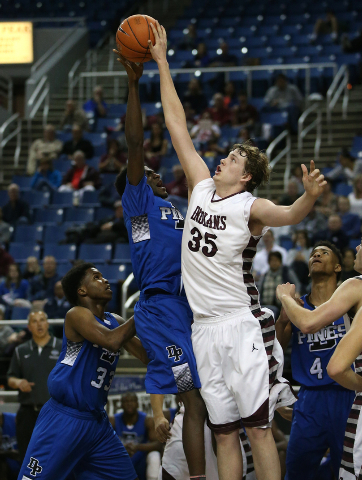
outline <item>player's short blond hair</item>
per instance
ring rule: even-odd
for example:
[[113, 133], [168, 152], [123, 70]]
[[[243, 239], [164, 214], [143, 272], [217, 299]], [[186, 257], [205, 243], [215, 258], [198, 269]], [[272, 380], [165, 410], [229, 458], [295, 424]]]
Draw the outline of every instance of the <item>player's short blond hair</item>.
[[234, 144], [231, 149], [231, 151], [237, 150], [238, 153], [244, 153], [248, 156], [245, 165], [245, 172], [251, 174], [252, 178], [245, 185], [246, 191], [252, 192], [262, 184], [268, 183], [271, 171], [268, 159], [265, 153], [260, 151], [259, 148], [253, 145], [252, 141], [248, 140], [240, 144]]

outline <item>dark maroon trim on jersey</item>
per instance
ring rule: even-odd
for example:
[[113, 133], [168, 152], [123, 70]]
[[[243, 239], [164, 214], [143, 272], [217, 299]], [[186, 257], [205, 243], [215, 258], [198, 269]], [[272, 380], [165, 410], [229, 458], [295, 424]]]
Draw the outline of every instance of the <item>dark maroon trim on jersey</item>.
[[215, 193], [216, 195], [216, 190], [215, 190], [212, 197], [211, 202], [212, 203], [214, 203], [219, 202], [234, 196], [240, 194], [247, 192], [245, 191], [238, 192], [222, 198], [215, 200], [214, 199]]
[[162, 466], [162, 480], [177, 480], [170, 474], [169, 474]]
[[242, 418], [242, 422], [245, 427], [255, 427], [267, 425], [269, 422], [269, 396], [265, 401], [259, 408], [257, 411], [250, 416], [245, 418]]
[[[354, 464], [354, 457], [353, 453], [355, 448], [359, 448], [361, 445], [355, 445], [357, 427], [359, 422], [361, 412], [360, 407], [362, 399], [361, 395], [357, 394], [351, 409], [349, 416], [347, 420], [346, 431], [351, 435], [347, 437], [345, 434], [344, 441], [342, 459], [341, 464], [341, 468], [342, 468], [353, 475], [355, 475], [354, 468], [349, 467], [348, 463]], [[347, 448], [352, 450], [352, 453], [346, 450]]]
[[242, 420], [238, 420], [233, 422], [222, 424], [212, 424], [208, 418], [207, 420], [207, 424], [210, 429], [216, 433], [220, 433], [220, 434], [224, 433], [228, 433], [233, 431], [242, 428], [241, 421]]

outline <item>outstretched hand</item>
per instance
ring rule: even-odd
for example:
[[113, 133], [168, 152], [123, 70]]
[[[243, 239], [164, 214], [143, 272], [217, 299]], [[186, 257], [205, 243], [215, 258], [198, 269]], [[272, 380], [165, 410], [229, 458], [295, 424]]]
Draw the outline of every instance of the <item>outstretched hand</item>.
[[315, 165], [314, 160], [311, 160], [310, 164], [310, 168], [309, 175], [307, 167], [303, 163], [301, 166], [303, 173], [303, 177], [302, 179], [305, 190], [306, 193], [316, 198], [320, 196], [323, 192], [323, 188], [327, 183], [324, 179], [324, 175], [321, 174], [319, 169], [315, 169]]
[[125, 68], [127, 73], [130, 80], [137, 81], [142, 76], [143, 72], [143, 65], [142, 63], [138, 64], [130, 61], [125, 58], [117, 49], [113, 49], [113, 52], [118, 55], [117, 61], [121, 63]]
[[156, 27], [151, 23], [151, 27], [153, 31], [155, 39], [155, 45], [152, 44], [151, 40], [148, 41], [148, 45], [150, 49], [151, 55], [158, 65], [159, 62], [166, 61], [167, 43], [167, 37], [166, 32], [164, 27], [160, 25], [158, 21], [156, 23]]

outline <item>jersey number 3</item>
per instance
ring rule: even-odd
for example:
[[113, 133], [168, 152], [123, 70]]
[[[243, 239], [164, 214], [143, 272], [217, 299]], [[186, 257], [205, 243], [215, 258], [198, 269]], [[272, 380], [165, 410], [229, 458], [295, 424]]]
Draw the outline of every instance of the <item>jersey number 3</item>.
[[[207, 257], [212, 257], [216, 254], [218, 250], [217, 246], [213, 240], [217, 240], [217, 236], [215, 234], [211, 234], [207, 232], [205, 235], [204, 243], [207, 244], [201, 248], [202, 253]], [[200, 250], [201, 244], [203, 237], [200, 231], [195, 227], [193, 227], [190, 232], [193, 237], [188, 243], [188, 248], [193, 252], [197, 252]]]
[[[101, 388], [104, 382], [107, 373], [107, 369], [103, 368], [104, 367], [100, 367], [96, 370], [99, 374], [97, 378], [98, 382], [93, 380], [92, 382], [91, 380], [91, 386], [92, 386], [99, 389]], [[109, 385], [104, 385], [104, 390], [108, 391], [110, 389], [113, 378], [115, 372], [111, 370], [110, 374]]]

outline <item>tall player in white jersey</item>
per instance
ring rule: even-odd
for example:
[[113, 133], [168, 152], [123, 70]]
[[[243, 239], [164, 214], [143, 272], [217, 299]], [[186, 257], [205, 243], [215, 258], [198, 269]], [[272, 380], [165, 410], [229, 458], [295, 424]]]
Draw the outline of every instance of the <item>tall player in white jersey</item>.
[[323, 189], [324, 178], [311, 162], [310, 175], [303, 164], [303, 181], [306, 192], [291, 206], [277, 206], [265, 199], [257, 199], [250, 193], [269, 177], [269, 167], [267, 157], [250, 144], [236, 145], [227, 157], [221, 161], [212, 180], [208, 168], [196, 151], [188, 132], [183, 108], [175, 90], [166, 57], [167, 38], [164, 28], [158, 24], [154, 30], [156, 42], [148, 45], [160, 71], [161, 97], [167, 127], [171, 135], [172, 142], [186, 175], [189, 188], [189, 206], [184, 228], [182, 250], [182, 271], [187, 297], [194, 314], [192, 341], [202, 387], [201, 392], [208, 410], [209, 423], [216, 436], [219, 480], [239, 480], [242, 476], [242, 458], [238, 433], [241, 419], [251, 443], [257, 479], [280, 480], [280, 466], [278, 454], [270, 427], [275, 408], [292, 404], [295, 400], [288, 383], [282, 378], [283, 356], [281, 348], [275, 337], [273, 312], [261, 310], [258, 293], [251, 272], [252, 262], [258, 242], [269, 226], [280, 226], [299, 223], [308, 213]]

